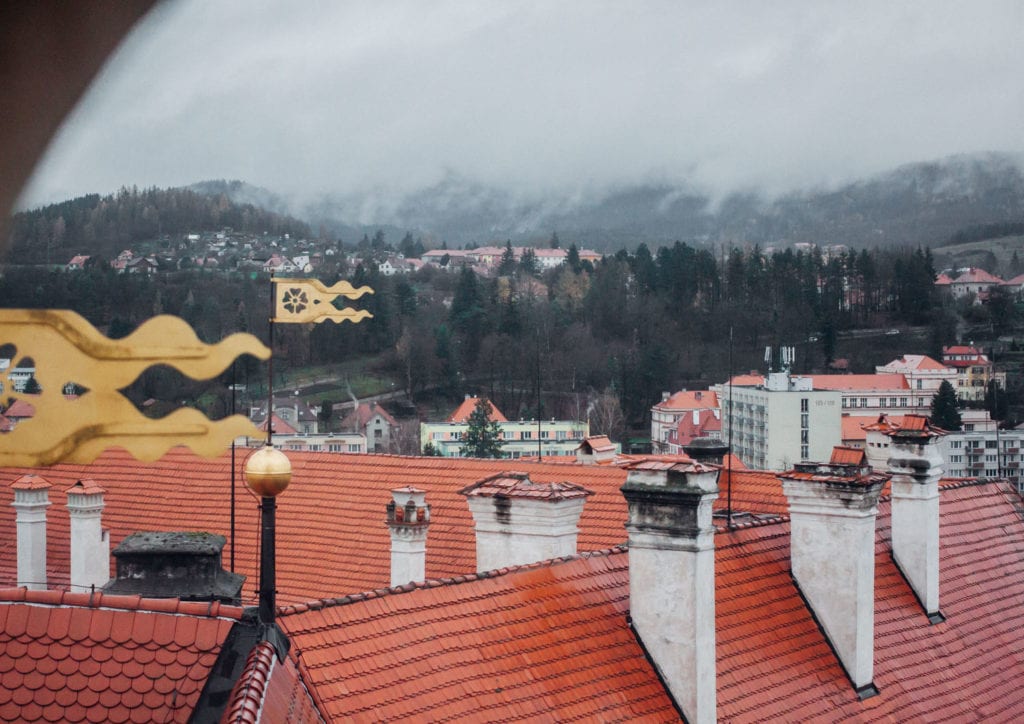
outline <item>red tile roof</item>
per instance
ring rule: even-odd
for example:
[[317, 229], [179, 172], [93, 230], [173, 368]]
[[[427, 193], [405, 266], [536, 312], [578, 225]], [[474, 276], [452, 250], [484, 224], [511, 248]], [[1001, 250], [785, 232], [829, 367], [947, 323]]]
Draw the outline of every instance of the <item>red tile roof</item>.
[[579, 485], [567, 482], [536, 483], [530, 480], [528, 473], [510, 471], [495, 474], [470, 485], [459, 491], [461, 495], [469, 497], [490, 497], [559, 500], [566, 500], [590, 496], [594, 493]]
[[374, 402], [369, 403], [359, 403], [357, 407], [345, 417], [341, 424], [342, 429], [355, 429], [358, 431], [364, 429], [373, 417], [378, 414], [392, 427], [399, 425], [394, 418], [386, 409]]
[[228, 631], [242, 613], [240, 608], [204, 603], [192, 603], [121, 596], [12, 589], [0, 591], [0, 721], [97, 722], [188, 722]]
[[[288, 451], [294, 473], [288, 490], [277, 500], [278, 600], [283, 603], [373, 589], [390, 582], [390, 541], [384, 510], [394, 488], [410, 485], [424, 490], [433, 514], [427, 544], [426, 573], [428, 577], [452, 576], [475, 570], [475, 542], [472, 517], [459, 489], [509, 468], [510, 461]], [[132, 532], [151, 530], [189, 530], [215, 532], [229, 537], [223, 554], [225, 569], [230, 566], [230, 454], [209, 461], [183, 449], [174, 449], [157, 462], [141, 464], [122, 451], [110, 450], [90, 465], [56, 465], [45, 471], [54, 488], [49, 491], [47, 567], [50, 587], [67, 587], [69, 579], [69, 522], [64, 489], [84, 477], [96, 480], [106, 491], [102, 525], [110, 530], [111, 550]], [[625, 541], [626, 504], [619, 490], [627, 477], [623, 467], [520, 461], [515, 462], [535, 483], [570, 482], [592, 490], [580, 518], [578, 544], [581, 551], [602, 549]], [[242, 592], [245, 602], [255, 601], [257, 581], [258, 505], [245, 488], [241, 475], [245, 457], [237, 454], [237, 513], [236, 570], [248, 577]], [[0, 545], [0, 585], [16, 583], [13, 494], [4, 483], [34, 470], [2, 469], [0, 477], [0, 511], [0, 529], [7, 544]], [[767, 497], [759, 474], [734, 470], [734, 496], [747, 495], [745, 506], [764, 512], [778, 511], [780, 490]], [[687, 461], [686, 456], [662, 457], [658, 460]], [[749, 484], [750, 494], [739, 492]]]
[[858, 391], [908, 389], [910, 387], [902, 373], [886, 373], [884, 374], [854, 374], [832, 375], [809, 375], [814, 389], [846, 391]]
[[[273, 423], [273, 434], [292, 435], [298, 434], [298, 430], [274, 413], [269, 420]], [[267, 420], [257, 425], [258, 429], [265, 432], [267, 429]]]
[[[479, 400], [477, 397], [466, 397], [462, 403], [451, 414], [446, 421], [452, 423], [462, 423], [467, 422], [475, 407]], [[488, 401], [491, 405], [491, 413], [488, 419], [495, 422], [507, 422], [506, 418], [496, 406], [492, 402]]]
[[[508, 720], [524, 719], [666, 721], [679, 717], [625, 621], [628, 610], [628, 551], [616, 550], [518, 568], [289, 606], [278, 620], [293, 641], [292, 652], [329, 719]], [[1018, 673], [1024, 669], [1024, 645], [1018, 633], [1024, 624], [1024, 524], [998, 483], [952, 486], [942, 489], [941, 563], [944, 623], [932, 626], [891, 558], [889, 501], [880, 502], [876, 538], [875, 634], [874, 681], [881, 693], [861, 702], [795, 586], [789, 571], [789, 523], [777, 521], [750, 525], [715, 535], [718, 718], [733, 722], [833, 720], [855, 721], [1020, 720], [1024, 713]]]
[[941, 363], [925, 355], [911, 354], [907, 354], [881, 367], [888, 368], [906, 368], [918, 370], [941, 370], [948, 369], [947, 365]]
[[861, 441], [866, 440], [866, 433], [864, 427], [871, 418], [862, 416], [853, 416], [844, 414], [841, 418], [841, 437], [843, 441]]
[[35, 413], [35, 407], [23, 399], [18, 398], [4, 411], [4, 415], [10, 420], [25, 419], [33, 417]]
[[954, 283], [975, 283], [998, 284], [1002, 283], [1002, 279], [980, 268], [972, 268], [955, 278]]
[[576, 450], [581, 450], [585, 453], [614, 452], [616, 447], [606, 435], [594, 435], [584, 438]]
[[482, 721], [544, 720], [577, 721], [678, 721], [678, 715], [625, 620], [628, 612], [628, 556], [620, 551], [519, 568], [501, 575], [459, 577], [456, 581], [406, 587], [291, 608], [279, 618], [311, 684], [323, 702], [325, 717], [337, 721], [445, 720]]
[[701, 409], [717, 409], [719, 405], [716, 392], [709, 390], [688, 391], [684, 390], [675, 393], [665, 400], [655, 405], [653, 409], [669, 411]]
[[27, 474], [20, 477], [11, 484], [11, 488], [17, 490], [45, 490], [51, 488], [51, 483], [41, 476], [34, 474]]
[[266, 642], [260, 642], [253, 648], [231, 694], [230, 700], [221, 720], [222, 724], [255, 724], [259, 722], [287, 722], [291, 724], [322, 721], [293, 661], [289, 657], [279, 662], [274, 647]]
[[835, 465], [853, 465], [863, 466], [867, 465], [865, 449], [843, 446], [834, 446], [830, 460], [830, 464]]

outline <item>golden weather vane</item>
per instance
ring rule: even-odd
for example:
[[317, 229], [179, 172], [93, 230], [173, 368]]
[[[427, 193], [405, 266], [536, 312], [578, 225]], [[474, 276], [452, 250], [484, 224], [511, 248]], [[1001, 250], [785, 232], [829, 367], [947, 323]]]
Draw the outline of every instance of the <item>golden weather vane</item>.
[[[118, 391], [135, 381], [142, 372], [155, 365], [167, 365], [194, 379], [209, 379], [220, 373], [237, 357], [246, 353], [266, 361], [271, 351], [252, 335], [236, 333], [214, 345], [203, 344], [184, 320], [167, 315], [151, 318], [125, 339], [112, 340], [102, 335], [77, 313], [65, 310], [0, 310], [0, 341], [16, 349], [3, 384], [2, 398], [20, 399], [35, 409], [32, 416], [0, 436], [0, 465], [36, 467], [62, 462], [89, 463], [107, 447], [120, 446], [139, 460], [155, 460], [175, 445], [186, 445], [198, 454], [209, 457], [220, 453], [236, 436], [259, 436], [259, 430], [241, 414], [214, 422], [195, 409], [180, 409], [157, 421], [144, 416]], [[40, 394], [16, 393], [9, 373], [15, 369], [16, 360], [32, 359]], [[64, 387], [71, 382], [86, 389], [81, 396], [64, 396]]]
[[357, 299], [366, 294], [373, 294], [374, 290], [366, 285], [356, 289], [348, 281], [340, 281], [329, 288], [317, 279], [292, 278], [272, 278], [275, 288], [274, 315], [270, 322], [279, 323], [320, 323], [329, 320], [339, 323], [345, 321], [356, 323], [373, 316], [369, 311], [349, 308], [339, 309], [332, 303], [339, 295], [350, 299]]

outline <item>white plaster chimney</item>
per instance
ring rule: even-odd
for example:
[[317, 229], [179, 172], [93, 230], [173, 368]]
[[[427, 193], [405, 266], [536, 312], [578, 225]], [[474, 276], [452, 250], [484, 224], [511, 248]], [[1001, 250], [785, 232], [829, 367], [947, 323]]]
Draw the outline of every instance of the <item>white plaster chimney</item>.
[[482, 571], [525, 564], [576, 554], [578, 523], [586, 499], [593, 492], [573, 483], [533, 483], [525, 472], [502, 472], [484, 479], [462, 489], [460, 493], [465, 495], [475, 522], [477, 562], [476, 569]]
[[32, 590], [47, 590], [47, 559], [46, 508], [51, 504], [48, 499], [48, 490], [52, 485], [41, 476], [29, 474], [21, 477], [11, 485], [14, 492], [14, 500], [12, 504], [16, 511], [17, 563], [17, 585]]
[[831, 464], [802, 463], [780, 476], [789, 504], [791, 523], [791, 566], [794, 579], [837, 654], [858, 695], [863, 699], [878, 693], [873, 680], [875, 522], [879, 495], [888, 476], [871, 472], [862, 455], [858, 464]]
[[110, 552], [109, 533], [103, 530], [101, 518], [104, 505], [104, 490], [91, 479], [85, 479], [77, 482], [65, 491], [70, 521], [70, 583], [72, 591], [88, 591], [94, 587], [100, 589], [110, 581]]
[[629, 543], [630, 614], [634, 629], [676, 701], [691, 724], [714, 723], [717, 709], [716, 663], [713, 501], [717, 498], [719, 468], [690, 462], [669, 464], [655, 461], [644, 461], [630, 466], [627, 480], [621, 489], [629, 508], [627, 527]]
[[894, 560], [906, 578], [932, 624], [945, 620], [939, 609], [939, 508], [940, 502], [938, 482], [942, 472], [942, 458], [935, 443], [943, 433], [930, 425], [926, 417], [909, 415], [904, 417], [902, 424], [889, 432], [890, 444], [888, 465], [891, 476], [891, 536]]
[[430, 519], [430, 506], [425, 503], [425, 492], [410, 486], [391, 490], [392, 499], [387, 506], [387, 523], [391, 537], [391, 586], [398, 586], [413, 582], [421, 582], [425, 580], [426, 541]]

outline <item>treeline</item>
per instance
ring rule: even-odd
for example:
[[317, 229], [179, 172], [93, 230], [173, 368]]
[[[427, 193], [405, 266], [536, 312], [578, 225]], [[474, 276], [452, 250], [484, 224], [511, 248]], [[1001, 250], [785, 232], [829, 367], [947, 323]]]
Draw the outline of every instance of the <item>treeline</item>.
[[1011, 236], [1024, 235], [1024, 221], [1018, 222], [1003, 222], [975, 225], [958, 231], [950, 238], [946, 245], [962, 244]]
[[[565, 266], [542, 273], [533, 265], [520, 263], [505, 276], [485, 279], [468, 269], [449, 271], [429, 267], [411, 276], [382, 277], [374, 264], [356, 266], [350, 281], [376, 289], [375, 294], [350, 303], [375, 315], [361, 324], [280, 325], [274, 335], [279, 369], [372, 356], [412, 394], [439, 390], [457, 398], [467, 391], [487, 394], [509, 417], [584, 417], [608, 413], [609, 400], [618, 409], [604, 429], [620, 436], [627, 427], [639, 428], [662, 391], [722, 382], [728, 370], [761, 369], [765, 345], [797, 346], [797, 372], [823, 371], [835, 355], [838, 333], [857, 327], [887, 328], [891, 325], [930, 325], [930, 348], [902, 350], [932, 353], [955, 340], [957, 315], [936, 298], [931, 255], [927, 250], [871, 250], [825, 258], [819, 253], [784, 252], [767, 256], [758, 249], [734, 249], [723, 257], [679, 243], [652, 252], [643, 244], [632, 254], [622, 251], [592, 266], [571, 253]], [[70, 273], [21, 268], [8, 270], [0, 283], [0, 305], [8, 307], [72, 307], [114, 336], [121, 336], [155, 313], [171, 313], [184, 317], [205, 341], [214, 341], [234, 331], [251, 331], [265, 340], [270, 282], [240, 274], [182, 272], [145, 277], [96, 268]], [[869, 371], [879, 353], [861, 349], [853, 371]], [[1003, 310], [1011, 324], [1013, 304]], [[328, 285], [338, 280], [331, 276], [320, 279]], [[537, 387], [544, 393], [538, 411]]]
[[203, 195], [184, 188], [159, 189], [153, 188], [140, 190], [132, 186], [107, 196], [94, 194], [16, 214], [11, 219], [7, 261], [19, 264], [62, 264], [75, 254], [99, 255], [108, 258], [139, 242], [206, 229], [229, 227], [242, 233], [281, 235], [287, 233], [295, 237], [310, 237], [309, 225], [290, 217], [280, 215], [249, 204], [235, 204], [225, 195]]

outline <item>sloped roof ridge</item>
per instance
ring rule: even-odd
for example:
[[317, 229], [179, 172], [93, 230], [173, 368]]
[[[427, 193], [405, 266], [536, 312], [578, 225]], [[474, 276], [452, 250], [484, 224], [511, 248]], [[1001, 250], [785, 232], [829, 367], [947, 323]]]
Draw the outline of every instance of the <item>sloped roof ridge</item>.
[[244, 611], [243, 607], [223, 604], [219, 602], [183, 601], [176, 598], [165, 599], [145, 598], [138, 595], [122, 595], [99, 592], [82, 593], [59, 590], [30, 590], [24, 587], [0, 589], [0, 603], [21, 603], [37, 605], [64, 606], [110, 610], [120, 610], [156, 613], [175, 614], [231, 620], [240, 620]]
[[789, 515], [773, 515], [757, 514], [757, 516], [741, 522], [733, 522], [732, 526], [727, 525], [715, 525], [715, 534], [732, 532], [738, 530], [761, 527], [783, 523], [791, 521]]
[[259, 721], [263, 703], [267, 690], [276, 654], [273, 646], [265, 641], [260, 641], [250, 652], [242, 672], [234, 689], [222, 722], [236, 722], [242, 724], [255, 724]]
[[542, 568], [583, 559], [615, 555], [626, 552], [629, 548], [625, 543], [604, 549], [580, 552], [574, 555], [557, 557], [536, 562], [465, 574], [455, 576], [430, 579], [420, 582], [413, 582], [391, 587], [384, 587], [368, 591], [355, 593], [335, 598], [325, 598], [298, 604], [279, 606], [276, 613], [280, 616], [299, 614], [309, 610], [320, 610], [398, 594], [406, 593], [419, 589], [430, 589], [500, 577], [517, 572]]

